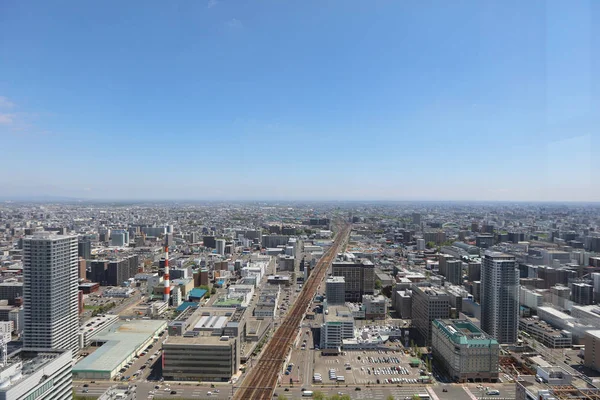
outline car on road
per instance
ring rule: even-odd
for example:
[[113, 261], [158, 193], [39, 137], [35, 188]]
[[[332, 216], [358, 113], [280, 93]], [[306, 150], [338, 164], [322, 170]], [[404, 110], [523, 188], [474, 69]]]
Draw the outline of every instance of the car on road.
[[171, 390], [170, 394], [173, 395], [177, 394], [178, 393], [174, 390]]

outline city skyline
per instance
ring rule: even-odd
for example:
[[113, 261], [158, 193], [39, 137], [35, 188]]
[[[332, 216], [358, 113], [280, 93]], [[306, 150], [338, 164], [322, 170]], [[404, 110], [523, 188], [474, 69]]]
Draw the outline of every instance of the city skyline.
[[0, 6], [0, 49], [8, 56], [0, 66], [0, 136], [7, 151], [4, 160], [9, 172], [0, 177], [1, 196], [7, 198], [41, 196], [83, 199], [180, 200], [339, 200], [600, 201], [600, 190], [592, 180], [600, 171], [592, 159], [592, 149], [598, 145], [598, 84], [592, 19], [600, 10], [596, 3], [498, 3], [428, 4], [342, 2], [289, 4], [270, 0], [250, 4], [214, 0], [175, 4], [157, 2], [84, 4], [66, 1], [63, 5], [10, 3]]

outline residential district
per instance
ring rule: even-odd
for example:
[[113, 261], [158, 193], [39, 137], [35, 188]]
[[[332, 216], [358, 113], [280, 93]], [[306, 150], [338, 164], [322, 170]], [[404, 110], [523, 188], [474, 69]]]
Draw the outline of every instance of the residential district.
[[233, 203], [5, 203], [0, 204], [0, 399], [329, 399], [600, 399], [600, 222], [598, 205], [490, 203]]

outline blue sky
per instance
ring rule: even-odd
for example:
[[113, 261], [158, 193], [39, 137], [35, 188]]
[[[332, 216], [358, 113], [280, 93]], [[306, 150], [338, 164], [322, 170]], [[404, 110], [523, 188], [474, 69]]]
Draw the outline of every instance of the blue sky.
[[102, 199], [285, 199], [510, 200], [600, 201], [596, 154], [600, 114], [600, 4], [592, 0], [572, 2], [547, 1], [266, 1], [27, 1], [9, 0], [0, 2], [0, 132], [4, 173], [0, 174], [0, 196], [55, 195]]

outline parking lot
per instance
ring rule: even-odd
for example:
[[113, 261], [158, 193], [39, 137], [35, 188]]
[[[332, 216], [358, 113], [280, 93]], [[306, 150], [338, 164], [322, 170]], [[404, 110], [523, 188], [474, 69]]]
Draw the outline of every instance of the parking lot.
[[349, 351], [337, 356], [322, 356], [318, 351], [315, 355], [315, 366], [313, 374], [320, 374], [323, 384], [331, 384], [335, 383], [352, 385], [375, 384], [423, 384], [419, 381], [420, 367], [411, 367], [409, 363], [410, 358], [401, 352], [392, 350], [387, 351], [379, 350], [371, 350], [369, 351]]

